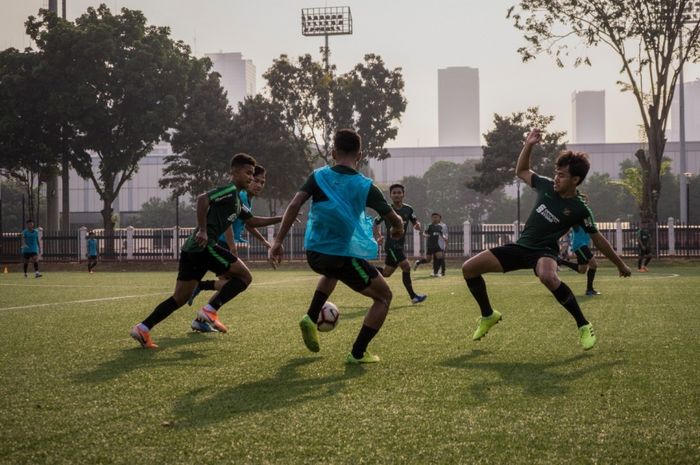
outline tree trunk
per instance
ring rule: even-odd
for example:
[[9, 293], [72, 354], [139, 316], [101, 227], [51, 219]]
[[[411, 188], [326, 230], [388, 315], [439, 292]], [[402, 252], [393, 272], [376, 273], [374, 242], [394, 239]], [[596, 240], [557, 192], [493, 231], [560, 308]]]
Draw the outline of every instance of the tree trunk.
[[66, 234], [70, 228], [70, 203], [69, 201], [70, 197], [69, 186], [70, 188], [69, 179], [69, 162], [67, 154], [64, 154], [62, 160], [62, 202], [61, 225], [61, 230]]
[[57, 176], [49, 176], [46, 184], [47, 186], [46, 200], [47, 220], [45, 226], [47, 230], [52, 231], [58, 230], [58, 198], [57, 194], [58, 186], [58, 180]]
[[113, 209], [112, 207], [113, 199], [107, 196], [105, 191], [105, 196], [103, 199], [103, 208], [101, 212], [103, 220], [104, 234], [104, 255], [111, 258], [114, 258], [114, 228], [115, 224], [113, 221]]
[[640, 150], [635, 154], [642, 166], [643, 186], [643, 196], [640, 214], [641, 222], [650, 230], [652, 237], [652, 250], [656, 253], [656, 233], [658, 222], [658, 204], [661, 192], [661, 180], [660, 173], [665, 147], [666, 140], [662, 127], [661, 122], [653, 110], [653, 106], [649, 108], [649, 119], [650, 125], [647, 129], [648, 147], [648, 151], [645, 155], [644, 150]]

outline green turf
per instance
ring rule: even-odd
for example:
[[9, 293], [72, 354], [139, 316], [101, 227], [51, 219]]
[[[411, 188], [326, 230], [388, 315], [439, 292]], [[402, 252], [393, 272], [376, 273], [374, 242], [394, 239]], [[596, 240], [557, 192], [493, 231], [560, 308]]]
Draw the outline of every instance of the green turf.
[[[530, 272], [486, 276], [493, 304], [505, 317], [481, 342], [470, 341], [479, 312], [457, 270], [449, 270], [447, 278], [431, 279], [427, 268], [414, 273], [415, 291], [430, 294], [426, 304], [411, 306], [397, 274], [389, 280], [395, 295], [389, 318], [369, 349], [383, 358], [381, 364], [348, 367], [342, 363], [359, 329], [369, 301], [340, 285], [331, 299], [340, 307], [341, 321], [336, 331], [321, 334], [321, 353], [311, 355], [302, 344], [298, 323], [312, 295], [316, 277], [308, 271], [254, 271], [255, 285], [221, 310], [221, 318], [230, 328], [229, 334], [195, 334], [187, 331], [195, 310], [185, 306], [152, 331], [158, 351], [144, 351], [128, 336], [129, 328], [145, 317], [173, 286], [175, 273], [48, 273], [39, 280], [13, 273], [0, 275], [0, 463], [5, 464], [481, 464], [687, 464], [700, 462], [700, 267], [654, 267], [651, 273], [620, 280], [609, 267], [598, 271], [597, 287], [604, 295], [579, 299], [598, 336], [598, 345], [588, 353], [581, 351], [574, 322]], [[585, 277], [566, 271], [561, 274], [579, 297], [584, 291]], [[208, 296], [204, 292], [196, 301], [201, 305]], [[133, 296], [117, 300], [89, 300]]]

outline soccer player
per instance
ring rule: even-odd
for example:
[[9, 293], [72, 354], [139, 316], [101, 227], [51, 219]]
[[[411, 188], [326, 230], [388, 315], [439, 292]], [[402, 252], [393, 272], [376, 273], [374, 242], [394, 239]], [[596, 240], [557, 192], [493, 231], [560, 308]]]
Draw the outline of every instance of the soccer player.
[[385, 239], [381, 232], [381, 224], [383, 220], [386, 224], [387, 231], [390, 229], [391, 225], [387, 219], [380, 216], [376, 218], [374, 225], [374, 234], [379, 245], [384, 243], [386, 255], [384, 267], [377, 267], [384, 277], [390, 277], [398, 266], [402, 271], [402, 281], [406, 289], [413, 304], [421, 303], [426, 300], [427, 296], [415, 293], [412, 286], [411, 275], [411, 267], [404, 253], [405, 234], [409, 221], [413, 224], [413, 228], [419, 232], [421, 229], [421, 225], [416, 216], [413, 209], [410, 205], [403, 203], [405, 192], [405, 187], [400, 184], [392, 184], [389, 189], [392, 202], [392, 207], [397, 214], [401, 217], [404, 225], [404, 233], [400, 238], [396, 239], [392, 237]]
[[652, 258], [651, 249], [651, 235], [646, 224], [643, 223], [637, 234], [637, 241], [639, 258], [638, 259], [638, 270], [641, 272], [649, 272], [647, 266]]
[[198, 196], [196, 206], [197, 226], [182, 247], [176, 284], [173, 295], [159, 304], [147, 318], [131, 329], [131, 336], [145, 348], [152, 349], [158, 347], [151, 339], [150, 330], [184, 304], [201, 278], [210, 270], [220, 277], [217, 287], [219, 291], [197, 312], [197, 316], [208, 323], [220, 332], [227, 332], [228, 328], [219, 319], [218, 310], [226, 303], [244, 291], [253, 279], [244, 263], [229, 251], [217, 245], [216, 240], [231, 224], [238, 216], [253, 227], [260, 227], [279, 222], [279, 217], [268, 218], [254, 217], [247, 208], [241, 205], [239, 191], [248, 187], [252, 181], [256, 162], [250, 155], [238, 153], [231, 160], [230, 173], [231, 183]]
[[94, 231], [90, 231], [88, 235], [87, 244], [88, 268], [88, 272], [92, 274], [97, 263], [98, 251], [98, 242], [95, 236]]
[[368, 345], [380, 329], [386, 317], [392, 298], [392, 293], [387, 283], [378, 271], [367, 260], [376, 257], [377, 246], [372, 233], [372, 220], [365, 215], [365, 207], [369, 207], [385, 218], [390, 225], [390, 234], [396, 238], [404, 236], [403, 222], [386, 201], [381, 192], [369, 179], [358, 172], [357, 167], [362, 155], [360, 137], [353, 129], [340, 129], [335, 134], [332, 155], [336, 163], [334, 167], [325, 167], [315, 170], [292, 200], [284, 214], [280, 229], [268, 253], [273, 266], [281, 262], [283, 251], [282, 243], [304, 203], [311, 198], [312, 202], [308, 219], [304, 245], [309, 266], [321, 276], [306, 315], [300, 321], [302, 337], [307, 348], [314, 353], [320, 350], [316, 323], [321, 310], [339, 280], [355, 291], [373, 300], [359, 333], [345, 362], [349, 364], [374, 363], [379, 361], [379, 357], [367, 351]]
[[[240, 244], [247, 243], [242, 237], [242, 233], [244, 228], [257, 238], [269, 249], [271, 245], [258, 230], [248, 225], [239, 217], [233, 223], [231, 228], [227, 229], [225, 233], [220, 236], [218, 240], [219, 245], [231, 251], [234, 255], [238, 256], [238, 248]], [[266, 182], [266, 169], [261, 165], [256, 165], [253, 180], [247, 190], [240, 191], [239, 196], [243, 206], [248, 208], [252, 214], [252, 201], [254, 197], [259, 195], [263, 188]], [[188, 300], [187, 304], [191, 306], [197, 295], [203, 290], [216, 290], [216, 284], [218, 280], [208, 280], [204, 281], [200, 281]], [[191, 327], [194, 331], [203, 332], [217, 332], [214, 328], [201, 318], [197, 317], [191, 322]]]
[[537, 200], [520, 237], [516, 243], [497, 247], [484, 251], [469, 259], [463, 264], [462, 271], [469, 290], [480, 307], [481, 315], [478, 326], [473, 335], [473, 340], [481, 340], [502, 317], [501, 313], [492, 309], [482, 275], [491, 272], [506, 272], [522, 269], [533, 269], [540, 280], [575, 320], [578, 330], [580, 342], [584, 350], [592, 349], [596, 342], [596, 338], [592, 325], [584, 316], [572, 291], [557, 275], [558, 238], [572, 226], [579, 225], [586, 231], [597, 248], [617, 266], [620, 276], [630, 276], [630, 270], [612, 248], [608, 242], [597, 230], [591, 211], [577, 191], [577, 186], [581, 184], [587, 175], [590, 165], [586, 154], [564, 151], [556, 158], [554, 180], [539, 176], [530, 169], [530, 157], [533, 147], [542, 140], [540, 129], [533, 129], [527, 137], [516, 166], [516, 175], [537, 191]]
[[416, 270], [420, 264], [429, 263], [433, 260], [433, 270], [432, 277], [442, 277], [445, 273], [445, 264], [444, 253], [446, 249], [448, 234], [447, 226], [442, 221], [442, 216], [438, 213], [431, 214], [431, 223], [428, 227], [423, 235], [427, 237], [426, 252], [426, 257], [415, 261], [413, 270]]
[[593, 288], [593, 283], [597, 269], [597, 263], [593, 254], [590, 248], [590, 237], [582, 227], [576, 225], [571, 228], [570, 233], [571, 238], [570, 242], [572, 251], [575, 256], [577, 261], [574, 263], [562, 259], [558, 260], [558, 263], [566, 266], [579, 273], [587, 273], [587, 285], [585, 294], [588, 296], [600, 295], [600, 293]]
[[39, 278], [43, 276], [39, 271], [38, 255], [40, 252], [40, 246], [38, 232], [34, 227], [34, 223], [32, 219], [28, 219], [26, 222], [26, 228], [21, 232], [22, 244], [21, 249], [23, 256], [23, 263], [24, 277], [27, 278], [28, 264], [32, 261], [35, 274], [35, 278]]

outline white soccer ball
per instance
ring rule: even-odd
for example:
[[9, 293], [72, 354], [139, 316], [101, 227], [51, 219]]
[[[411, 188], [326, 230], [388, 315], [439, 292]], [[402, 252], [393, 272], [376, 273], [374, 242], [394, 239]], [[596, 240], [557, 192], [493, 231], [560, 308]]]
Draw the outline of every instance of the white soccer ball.
[[333, 330], [337, 326], [340, 316], [339, 310], [336, 305], [331, 302], [327, 301], [323, 306], [317, 320], [317, 327], [319, 331], [323, 332], [327, 332]]

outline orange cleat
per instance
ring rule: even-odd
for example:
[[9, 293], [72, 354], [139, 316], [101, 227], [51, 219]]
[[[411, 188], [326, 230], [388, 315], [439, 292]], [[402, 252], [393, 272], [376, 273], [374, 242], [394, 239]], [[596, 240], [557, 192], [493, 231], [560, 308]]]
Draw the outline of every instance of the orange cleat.
[[197, 315], [199, 318], [207, 322], [217, 330], [223, 333], [227, 333], [228, 329], [219, 319], [216, 311], [211, 311], [204, 307], [203, 307], [198, 311]]
[[150, 332], [142, 330], [138, 324], [132, 328], [130, 333], [131, 337], [141, 344], [142, 347], [146, 349], [154, 349], [158, 347], [152, 340], [150, 336]]

